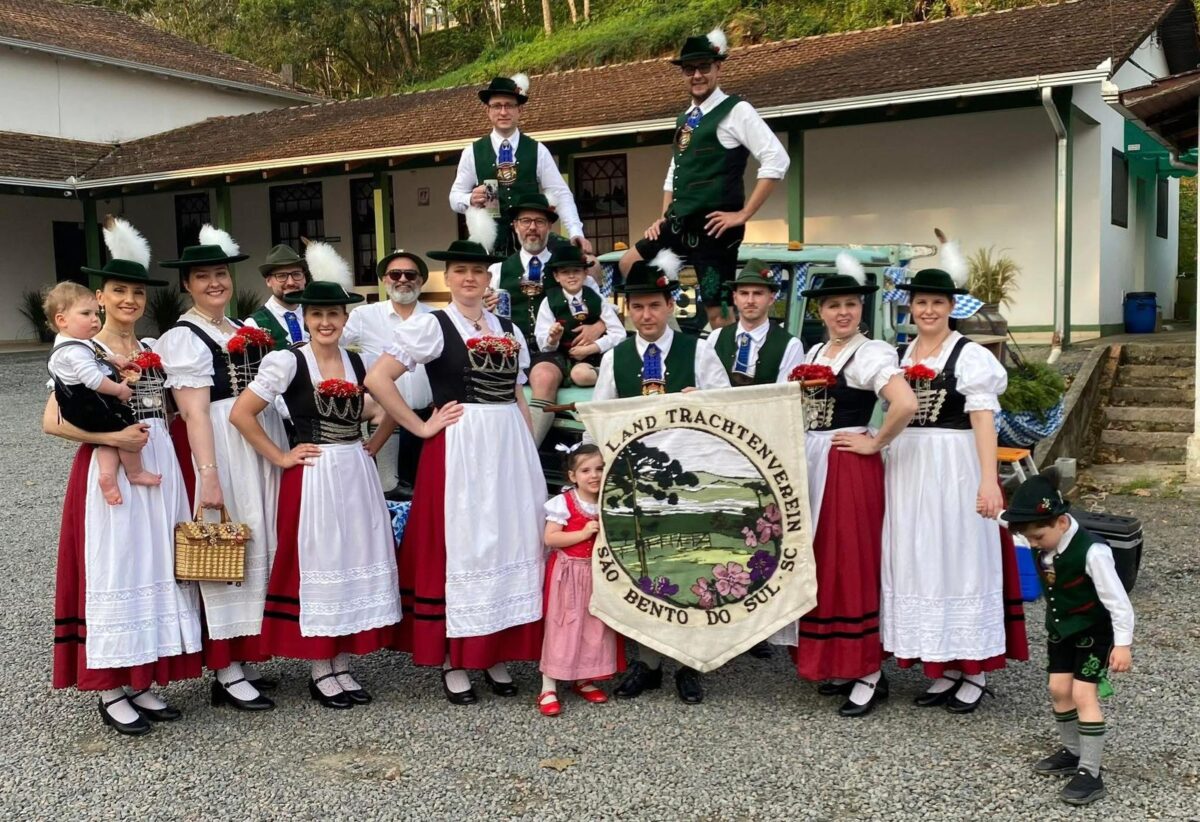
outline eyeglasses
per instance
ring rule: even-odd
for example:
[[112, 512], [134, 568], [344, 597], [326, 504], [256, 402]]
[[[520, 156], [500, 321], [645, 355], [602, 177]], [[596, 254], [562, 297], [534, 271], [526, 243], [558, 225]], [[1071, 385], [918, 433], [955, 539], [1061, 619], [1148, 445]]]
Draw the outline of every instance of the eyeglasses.
[[489, 103], [487, 107], [493, 111], [515, 110], [519, 108], [519, 104], [515, 103], [502, 102], [498, 103]]
[[398, 282], [403, 280], [414, 281], [419, 280], [421, 276], [419, 271], [412, 269], [399, 269], [397, 270], [389, 270], [384, 273], [384, 278]]
[[540, 228], [544, 228], [549, 226], [549, 221], [544, 218], [537, 218], [523, 217], [517, 219], [516, 222], [520, 227], [525, 228], [535, 227]]
[[706, 75], [712, 71], [714, 64], [710, 62], [711, 63], [684, 65], [680, 67], [682, 72], [686, 77], [698, 73], [702, 75]]
[[304, 281], [306, 276], [303, 271], [285, 271], [281, 272], [272, 272], [270, 276], [275, 282], [284, 283], [290, 280]]

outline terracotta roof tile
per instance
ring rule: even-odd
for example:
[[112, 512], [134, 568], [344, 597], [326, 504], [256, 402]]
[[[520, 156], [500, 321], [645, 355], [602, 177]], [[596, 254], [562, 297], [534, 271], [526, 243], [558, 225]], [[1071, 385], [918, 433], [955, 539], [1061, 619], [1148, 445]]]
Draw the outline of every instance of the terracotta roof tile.
[[0, 37], [16, 39], [33, 44], [80, 52], [104, 58], [111, 58], [264, 89], [318, 97], [310, 92], [290, 86], [279, 76], [256, 65], [165, 32], [124, 14], [104, 8], [54, 0], [4, 0], [0, 5]]
[[63, 183], [69, 175], [81, 178], [103, 157], [114, 150], [113, 144], [96, 143], [0, 131], [0, 177], [10, 177]]

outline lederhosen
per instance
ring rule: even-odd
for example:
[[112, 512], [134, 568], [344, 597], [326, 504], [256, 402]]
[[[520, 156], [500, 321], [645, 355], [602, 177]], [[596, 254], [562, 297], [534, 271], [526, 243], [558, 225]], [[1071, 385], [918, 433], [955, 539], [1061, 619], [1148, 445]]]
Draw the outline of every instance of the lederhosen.
[[570, 370], [577, 361], [598, 368], [603, 355], [598, 352], [582, 360], [575, 361], [569, 357], [570, 344], [575, 338], [574, 330], [584, 325], [592, 324], [601, 320], [603, 308], [603, 298], [589, 287], [583, 286], [580, 293], [584, 308], [584, 314], [579, 317], [572, 313], [570, 305], [563, 290], [559, 287], [550, 288], [544, 296], [552, 311], [555, 320], [563, 325], [563, 332], [559, 340], [558, 348], [552, 352], [540, 352], [532, 358], [532, 365], [541, 362], [550, 362], [557, 366], [562, 374], [563, 385], [570, 385]]
[[538, 161], [538, 142], [521, 131], [514, 153], [514, 166], [506, 168], [498, 168], [498, 155], [489, 135], [474, 142], [472, 148], [478, 185], [489, 179], [497, 181], [497, 194], [501, 213], [497, 219], [497, 240], [494, 254], [506, 256], [514, 253], [521, 247], [511, 225], [515, 214], [514, 205], [529, 196], [540, 193], [537, 171]]
[[1038, 555], [1036, 565], [1046, 598], [1046, 626], [1048, 637], [1048, 673], [1071, 673], [1077, 680], [1096, 683], [1105, 675], [1114, 641], [1111, 617], [1101, 601], [1093, 581], [1086, 571], [1087, 556], [1092, 545], [1099, 541], [1081, 526], [1062, 554]]
[[[102, 394], [81, 384], [67, 385], [51, 372], [54, 385], [54, 393], [62, 418], [79, 429], [93, 433], [109, 433], [119, 431], [135, 423], [134, 411], [130, 406], [114, 397]], [[95, 346], [79, 340], [71, 340], [55, 346], [50, 352], [51, 356], [57, 351], [68, 346], [81, 346], [91, 353], [106, 376], [116, 382], [120, 382], [123, 378], [109, 361], [103, 358]]]
[[792, 336], [779, 326], [768, 322], [768, 331], [758, 352], [753, 377], [734, 373], [737, 350], [737, 337], [744, 332], [737, 323], [719, 329], [715, 351], [730, 378], [731, 384], [735, 386], [772, 384], [776, 382], [782, 361]]
[[[282, 395], [290, 416], [292, 425], [288, 432], [290, 442], [293, 447], [300, 444], [342, 444], [356, 442], [362, 440], [361, 421], [365, 396], [360, 393], [354, 397], [338, 399], [338, 414], [323, 414], [318, 407], [317, 393], [309, 372], [303, 350], [299, 348], [290, 348], [297, 361], [297, 373]], [[347, 351], [357, 385], [362, 386], [367, 371], [359, 354]]]

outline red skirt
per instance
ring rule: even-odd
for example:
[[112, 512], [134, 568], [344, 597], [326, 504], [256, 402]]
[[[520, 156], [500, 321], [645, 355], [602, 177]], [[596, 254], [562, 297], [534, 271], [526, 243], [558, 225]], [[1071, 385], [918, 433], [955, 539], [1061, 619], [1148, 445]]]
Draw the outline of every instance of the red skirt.
[[879, 670], [884, 655], [879, 630], [879, 611], [882, 535], [885, 507], [883, 462], [879, 454], [866, 456], [832, 448], [829, 453], [825, 487], [813, 545], [817, 579], [817, 607], [800, 619], [798, 644], [792, 651], [798, 674], [807, 680], [856, 679]]
[[932, 678], [941, 677], [946, 671], [958, 671], [965, 675], [976, 675], [1006, 668], [1006, 660], [1025, 661], [1029, 659], [1028, 644], [1019, 574], [1014, 543], [1008, 528], [1000, 527], [1003, 580], [1003, 597], [1005, 612], [1006, 653], [981, 660], [961, 660], [942, 662], [931, 662], [909, 659], [896, 659], [900, 668], [908, 668], [920, 663], [926, 676]]
[[105, 669], [89, 669], [86, 658], [86, 630], [85, 511], [88, 476], [93, 446], [83, 444], [77, 452], [69, 475], [62, 513], [56, 579], [54, 648], [52, 684], [55, 689], [74, 687], [80, 690], [97, 691], [126, 686], [139, 690], [201, 675], [201, 653], [181, 654], [132, 667]]
[[[260, 635], [244, 636], [227, 639], [213, 639], [208, 636], [207, 625], [203, 612], [203, 596], [201, 596], [202, 646], [204, 666], [211, 670], [218, 670], [236, 662], [260, 663], [270, 659], [270, 655], [266, 652]], [[176, 456], [180, 466], [191, 510], [195, 510], [195, 472], [185, 421], [177, 415], [171, 422], [169, 429]]]
[[394, 641], [394, 625], [336, 637], [301, 635], [299, 626], [300, 610], [300, 568], [298, 546], [298, 531], [304, 472], [303, 466], [294, 466], [283, 472], [280, 483], [277, 519], [277, 548], [269, 580], [263, 624], [263, 645], [269, 654], [309, 660], [331, 659], [341, 653], [362, 655], [390, 646]]
[[[420, 458], [412, 507], [398, 555], [401, 602], [404, 617], [396, 628], [396, 637], [391, 647], [395, 650], [411, 653], [414, 664], [441, 667], [447, 655], [455, 668], [484, 669], [501, 662], [539, 660], [543, 639], [541, 621], [511, 627], [495, 633], [475, 637], [447, 638], [445, 618], [445, 571], [446, 567], [445, 522], [445, 431], [425, 441]], [[503, 483], [492, 483], [479, 486], [484, 492], [503, 493]]]

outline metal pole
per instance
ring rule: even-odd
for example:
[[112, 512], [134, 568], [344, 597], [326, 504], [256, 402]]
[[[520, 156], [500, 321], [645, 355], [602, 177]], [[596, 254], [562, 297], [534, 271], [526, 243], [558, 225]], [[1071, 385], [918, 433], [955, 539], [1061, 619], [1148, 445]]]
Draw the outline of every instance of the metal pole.
[[[1187, 481], [1192, 484], [1200, 484], [1200, 389], [1200, 364], [1200, 357], [1197, 356], [1194, 367], [1194, 405], [1193, 432], [1189, 437], [1187, 443]], [[1195, 323], [1195, 338], [1196, 352], [1200, 354], [1200, 317], [1194, 317]], [[1196, 272], [1200, 277], [1200, 218], [1196, 227], [1198, 243], [1197, 247]], [[1197, 118], [1200, 126], [1200, 107], [1198, 107]]]

